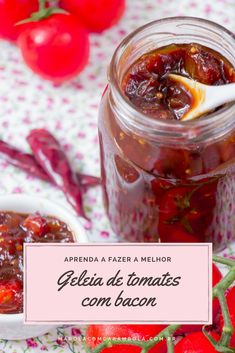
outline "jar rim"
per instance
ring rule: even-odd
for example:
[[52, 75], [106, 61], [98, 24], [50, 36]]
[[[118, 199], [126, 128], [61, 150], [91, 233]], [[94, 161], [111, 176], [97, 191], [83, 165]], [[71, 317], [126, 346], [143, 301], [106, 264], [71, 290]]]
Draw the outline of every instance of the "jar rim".
[[[209, 28], [214, 29], [226, 35], [228, 41], [232, 39], [234, 42], [234, 54], [235, 52], [235, 35], [226, 28], [212, 21], [201, 18], [186, 16], [177, 16], [173, 17], [168, 17], [153, 21], [142, 26], [137, 29], [124, 38], [115, 51], [111, 61], [108, 73], [108, 78], [111, 85], [111, 91], [114, 100], [122, 103], [122, 112], [121, 116], [122, 123], [127, 126], [127, 125], [141, 132], [142, 130], [148, 133], [150, 137], [156, 138], [157, 135], [170, 136], [174, 139], [178, 140], [180, 138], [185, 137], [190, 140], [195, 142], [206, 136], [208, 137], [212, 129], [219, 128], [217, 132], [220, 136], [228, 132], [235, 123], [235, 103], [231, 103], [217, 111], [208, 114], [202, 118], [188, 121], [170, 120], [165, 120], [158, 118], [153, 118], [147, 114], [136, 109], [124, 93], [119, 82], [118, 73], [117, 69], [121, 58], [125, 51], [131, 44], [133, 39], [137, 36], [142, 34], [147, 30], [153, 28], [158, 25], [175, 22], [180, 21], [178, 22], [186, 23], [191, 20], [190, 25], [203, 24], [209, 26]], [[200, 138], [198, 131], [200, 128]], [[216, 134], [210, 136], [214, 138]]]

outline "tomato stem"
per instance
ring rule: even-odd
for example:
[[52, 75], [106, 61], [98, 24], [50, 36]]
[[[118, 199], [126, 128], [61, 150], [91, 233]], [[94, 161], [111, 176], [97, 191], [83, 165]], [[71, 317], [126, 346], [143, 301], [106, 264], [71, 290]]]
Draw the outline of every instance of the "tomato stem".
[[30, 16], [30, 17], [16, 23], [15, 25], [21, 25], [26, 23], [37, 22], [47, 18], [54, 14], [68, 14], [68, 12], [60, 8], [52, 6], [48, 6], [47, 8], [47, 0], [39, 0], [39, 9], [37, 12], [33, 12]]
[[[219, 352], [227, 353], [234, 352], [228, 346], [234, 330], [230, 317], [228, 305], [225, 297], [225, 293], [228, 288], [234, 283], [235, 279], [235, 260], [225, 258], [214, 255], [213, 257], [213, 261], [223, 264], [229, 267], [230, 269], [226, 276], [213, 288], [213, 298], [218, 298], [221, 308], [224, 320], [224, 324], [223, 331], [220, 341], [216, 342], [212, 336], [206, 331], [206, 325], [203, 329], [203, 332], [207, 338], [215, 348]], [[160, 342], [164, 338], [167, 342], [168, 353], [174, 353], [174, 347], [173, 338], [174, 334], [182, 325], [170, 325], [162, 331], [156, 336], [148, 341], [139, 341], [135, 340], [131, 341], [127, 338], [122, 340], [114, 339], [110, 339], [106, 340], [96, 347], [91, 353], [101, 353], [103, 349], [111, 347], [117, 345], [129, 345], [136, 346], [141, 348], [141, 353], [148, 353], [148, 351]]]
[[229, 266], [230, 270], [227, 274], [213, 289], [213, 298], [218, 298], [220, 304], [223, 317], [224, 321], [223, 331], [222, 334], [219, 344], [213, 345], [218, 348], [218, 346], [223, 347], [228, 347], [233, 333], [234, 332], [234, 328], [231, 321], [228, 305], [225, 296], [225, 291], [234, 283], [235, 279], [235, 260], [223, 258], [215, 255], [214, 254], [213, 259], [214, 261]]
[[191, 208], [191, 200], [194, 194], [204, 186], [218, 181], [219, 180], [219, 176], [215, 176], [209, 180], [201, 182], [195, 182], [191, 183], [181, 184], [181, 186], [193, 188], [193, 189], [183, 195], [176, 195], [175, 200], [175, 204], [177, 208], [178, 211], [176, 215], [169, 219], [164, 222], [166, 224], [171, 224], [178, 223], [180, 222], [188, 233], [194, 234], [192, 227], [188, 218], [186, 214], [185, 216], [185, 211], [194, 210], [192, 209]]
[[148, 349], [147, 348], [143, 348], [140, 353], [147, 353]]
[[216, 297], [218, 298], [220, 292], [224, 292], [223, 293], [232, 285], [235, 280], [235, 260], [234, 263], [234, 267], [232, 267], [225, 277], [213, 288], [213, 295], [214, 299]]
[[39, 11], [45, 10], [46, 6], [46, 0], [39, 0]]
[[[168, 341], [171, 341], [173, 343], [172, 337], [176, 330], [177, 330], [182, 326], [180, 325], [169, 325], [168, 327], [161, 332], [152, 340], [145, 342], [144, 343], [145, 347], [147, 347], [147, 351], [148, 350], [153, 347], [158, 343], [159, 343], [164, 336], [168, 343]], [[168, 351], [168, 353], [173, 353], [174, 351], [170, 350], [172, 351]], [[171, 350], [172, 348], [173, 344], [172, 346], [171, 344]]]
[[130, 341], [130, 339], [124, 339], [120, 340], [116, 339], [110, 339], [106, 340], [96, 347], [92, 352], [93, 353], [100, 353], [103, 349], [111, 347], [115, 345], [126, 345], [137, 346], [141, 348], [142, 348], [141, 353], [146, 353], [153, 347], [157, 344], [162, 341], [164, 337], [167, 341], [168, 349], [168, 353], [174, 353], [174, 351], [173, 338], [172, 340], [173, 335], [178, 328], [180, 328], [180, 325], [170, 325], [156, 336], [152, 339], [148, 341], [140, 341], [136, 340]]
[[167, 341], [167, 345], [168, 353], [174, 353], [174, 347], [173, 338], [172, 340], [173, 336], [172, 336], [168, 338]]
[[206, 330], [206, 327], [204, 326], [202, 330], [202, 331], [206, 337], [214, 347], [216, 350], [216, 351], [224, 353], [234, 353], [234, 350], [227, 347], [221, 345], [219, 341], [218, 343]]
[[137, 346], [143, 349], [145, 348], [143, 342], [139, 341], [134, 341], [130, 342], [130, 340], [126, 339], [121, 340], [113, 339], [109, 339], [104, 341], [93, 350], [92, 353], [100, 353], [103, 349], [112, 347], [114, 345], [120, 345], [120, 344], [124, 345], [128, 345]]
[[229, 267], [234, 267], [235, 265], [235, 260], [230, 259], [222, 257], [215, 255], [213, 255], [213, 261], [218, 263], [223, 264]]
[[228, 346], [234, 330], [231, 320], [227, 303], [224, 293], [222, 291], [218, 291], [218, 298], [220, 303], [223, 316], [224, 320], [224, 325], [221, 339], [220, 340], [220, 344], [223, 346]]

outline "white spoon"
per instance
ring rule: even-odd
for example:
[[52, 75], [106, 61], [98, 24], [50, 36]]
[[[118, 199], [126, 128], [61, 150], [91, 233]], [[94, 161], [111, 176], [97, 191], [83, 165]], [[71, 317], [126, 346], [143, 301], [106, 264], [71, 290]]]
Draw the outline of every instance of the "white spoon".
[[235, 83], [217, 86], [211, 86], [207, 85], [197, 82], [192, 79], [189, 79], [183, 76], [174, 74], [169, 74], [169, 77], [174, 80], [180, 82], [184, 86], [191, 92], [194, 99], [194, 103], [188, 112], [184, 114], [181, 120], [186, 121], [195, 119], [204, 114], [224, 104], [229, 103], [235, 101]]

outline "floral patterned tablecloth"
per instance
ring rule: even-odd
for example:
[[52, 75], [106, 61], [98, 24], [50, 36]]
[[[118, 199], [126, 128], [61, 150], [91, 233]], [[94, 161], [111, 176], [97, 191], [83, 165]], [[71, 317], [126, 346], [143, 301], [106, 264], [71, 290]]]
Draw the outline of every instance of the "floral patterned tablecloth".
[[[29, 149], [25, 141], [25, 137], [31, 128], [45, 127], [54, 133], [62, 143], [73, 165], [81, 172], [99, 175], [99, 151], [97, 131], [97, 121], [98, 107], [102, 92], [106, 84], [106, 76], [107, 68], [114, 49], [126, 34], [147, 22], [164, 17], [179, 15], [197, 16], [213, 20], [235, 32], [235, 0], [127, 0], [128, 7], [125, 15], [119, 24], [101, 35], [91, 35], [91, 41], [92, 47], [89, 65], [80, 77], [64, 85], [56, 85], [43, 81], [28, 70], [23, 63], [16, 47], [5, 42], [0, 42], [0, 138], [10, 142], [26, 151]], [[49, 334], [39, 338], [16, 342], [6, 341], [0, 341], [0, 352], [29, 352], [54, 351], [59, 353], [76, 352], [82, 351], [81, 332], [79, 328], [73, 327], [54, 329]], [[51, 186], [26, 175], [22, 172], [0, 161], [0, 194], [19, 193], [36, 194], [59, 202], [68, 206], [62, 193]], [[89, 232], [91, 241], [115, 241], [115, 236], [111, 231], [103, 209], [100, 188], [91, 190], [87, 193], [85, 203], [86, 211], [93, 221], [93, 225]], [[231, 255], [235, 250], [228, 249]]]

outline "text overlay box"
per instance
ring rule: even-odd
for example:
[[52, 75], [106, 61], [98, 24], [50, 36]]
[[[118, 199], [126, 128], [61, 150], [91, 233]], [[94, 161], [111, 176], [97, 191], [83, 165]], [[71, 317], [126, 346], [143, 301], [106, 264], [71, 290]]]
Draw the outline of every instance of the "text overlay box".
[[179, 324], [211, 324], [212, 320], [212, 244], [163, 244], [155, 243], [153, 244], [25, 244], [24, 249], [25, 268], [24, 275], [24, 286], [25, 298], [24, 303], [25, 323], [30, 324], [46, 323], [67, 324], [112, 323], [126, 323], [139, 324], [144, 323]]

